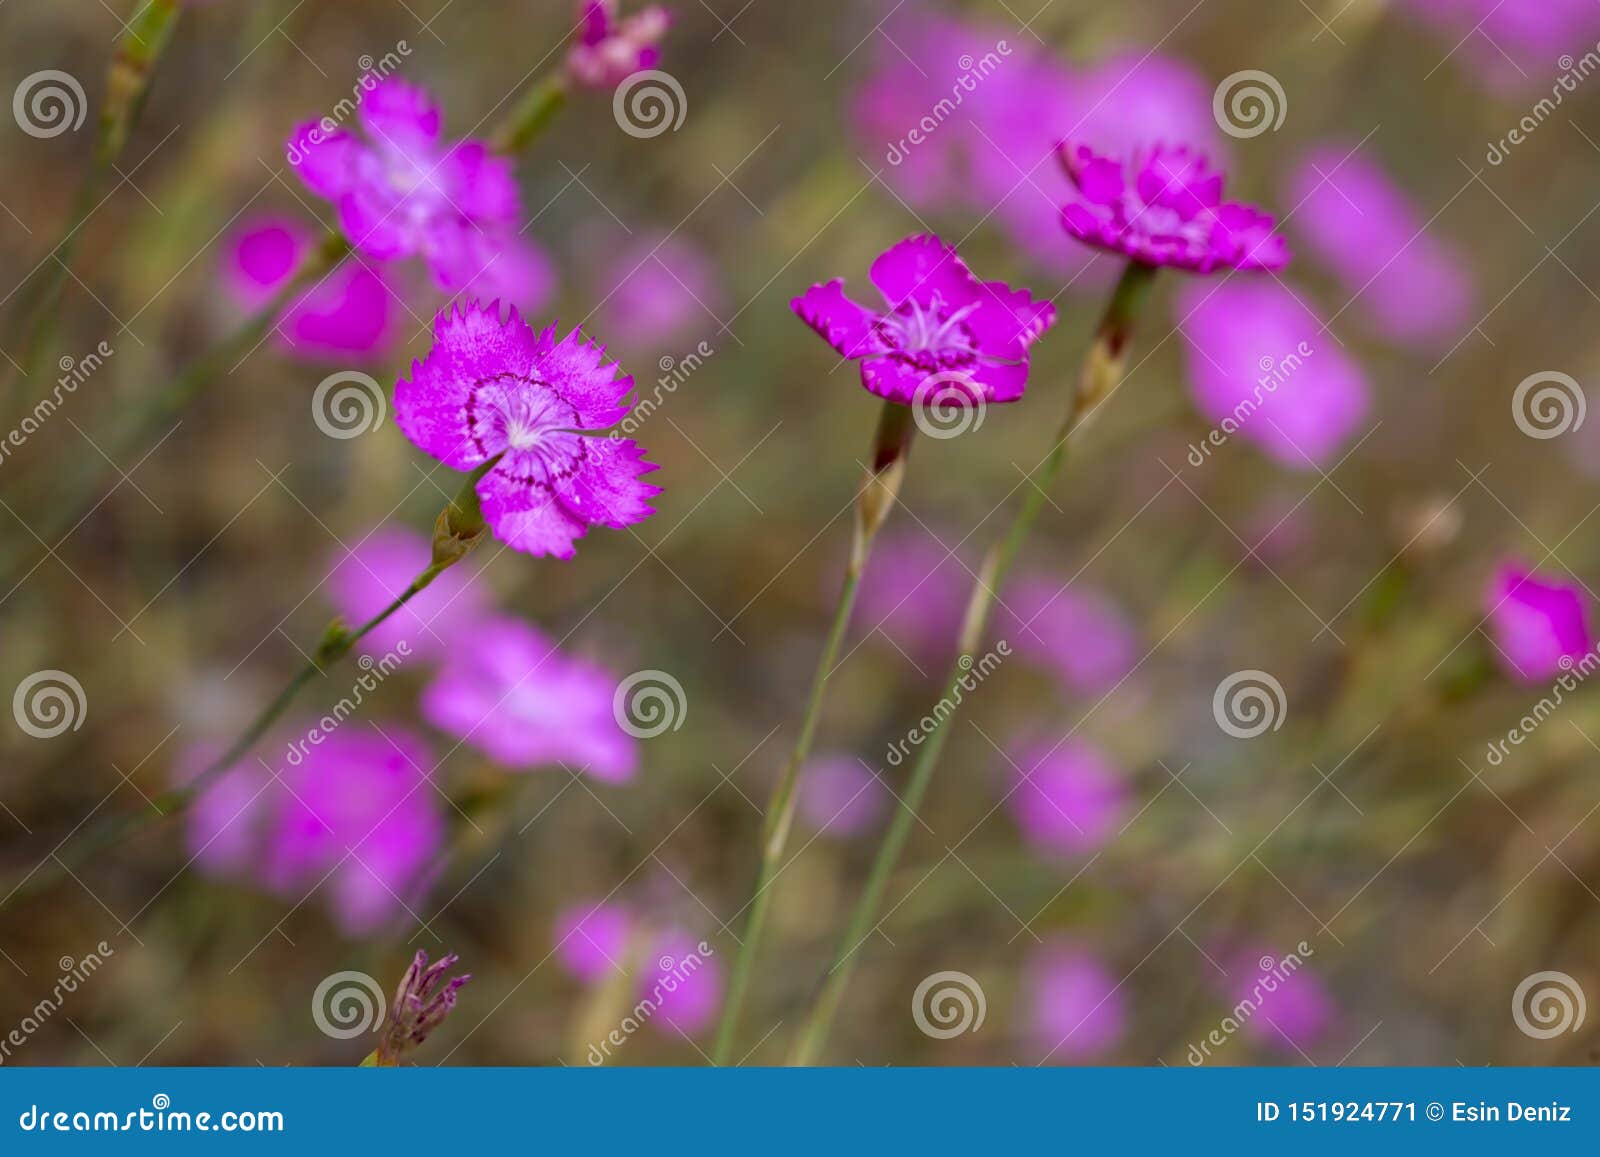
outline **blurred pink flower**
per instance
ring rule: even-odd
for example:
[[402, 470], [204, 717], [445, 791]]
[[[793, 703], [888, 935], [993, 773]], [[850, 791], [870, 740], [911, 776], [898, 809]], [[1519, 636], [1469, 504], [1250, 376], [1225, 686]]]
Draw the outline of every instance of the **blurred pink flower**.
[[636, 523], [655, 513], [648, 503], [661, 489], [640, 479], [657, 467], [643, 459], [646, 451], [631, 440], [603, 436], [603, 431], [629, 413], [633, 379], [604, 357], [604, 347], [587, 339], [577, 328], [558, 341], [553, 325], [536, 334], [514, 308], [503, 322], [497, 302], [488, 306], [451, 309], [435, 318], [435, 345], [394, 388], [396, 419], [402, 431], [419, 448], [452, 468], [465, 471], [499, 458], [475, 486], [486, 521], [498, 539], [517, 550], [537, 556], [573, 557], [576, 541], [593, 525], [617, 528]]
[[[327, 276], [300, 289], [277, 325], [276, 340], [288, 353], [309, 361], [338, 361], [381, 353], [391, 347], [399, 335], [397, 309], [401, 302], [381, 272], [349, 258]], [[310, 229], [291, 218], [258, 218], [232, 234], [226, 248], [222, 282], [237, 306], [251, 311], [263, 308], [286, 286], [317, 243]]]
[[692, 1036], [701, 1032], [711, 1024], [722, 1002], [724, 983], [722, 967], [702, 946], [682, 930], [670, 929], [657, 938], [644, 970], [645, 982], [640, 991], [659, 1002], [661, 1017], [681, 1033]]
[[1069, 234], [1092, 246], [1120, 254], [1144, 264], [1207, 273], [1220, 269], [1278, 269], [1289, 263], [1289, 250], [1281, 235], [1273, 231], [1274, 218], [1252, 205], [1222, 201], [1224, 177], [1203, 155], [1187, 147], [1153, 146], [1118, 160], [1080, 142], [1062, 145], [1060, 157], [1077, 195], [1062, 208], [1062, 221]]
[[[439, 285], [450, 292], [463, 291], [485, 276], [515, 276], [511, 268], [529, 262], [531, 255], [516, 233], [521, 201], [510, 161], [493, 153], [486, 142], [469, 139], [447, 144], [441, 141], [442, 115], [426, 91], [390, 76], [364, 92], [358, 113], [365, 140], [348, 129], [315, 121], [299, 125], [287, 145], [290, 162], [310, 190], [334, 203], [343, 232], [356, 250], [379, 260], [421, 256]], [[492, 272], [503, 255], [510, 253], [508, 267], [499, 275]], [[523, 285], [524, 296], [534, 296], [535, 285]]]
[[[431, 562], [433, 548], [426, 536], [393, 524], [374, 531], [350, 551], [337, 550], [328, 580], [328, 597], [350, 628], [357, 627], [391, 604]], [[447, 639], [470, 629], [490, 608], [472, 565], [463, 563], [446, 570], [357, 645], [364, 654], [377, 655], [393, 652], [403, 639], [413, 656], [438, 654]]]
[[887, 801], [884, 785], [855, 756], [841, 755], [817, 757], [801, 772], [797, 806], [803, 818], [811, 827], [828, 836], [845, 838], [859, 834], [873, 827], [883, 815]]
[[1112, 838], [1128, 808], [1128, 789], [1115, 768], [1094, 748], [1077, 740], [1069, 740], [1054, 747], [1038, 743], [1018, 750], [1011, 758], [1019, 781], [1006, 802], [1026, 839], [1039, 850], [1054, 855], [1077, 856], [1097, 850]]
[[1068, 585], [1044, 574], [1020, 575], [1004, 596], [1005, 609], [998, 632], [1012, 643], [1019, 654], [1029, 656], [1055, 673], [1067, 690], [1084, 695], [1100, 695], [1108, 692], [1131, 671], [1138, 657], [1137, 639], [1133, 628], [1116, 604], [1100, 593]]
[[974, 205], [972, 179], [985, 172], [984, 162], [993, 150], [974, 127], [983, 104], [994, 104], [998, 88], [1014, 83], [1013, 73], [1032, 64], [1012, 33], [1002, 26], [959, 20], [946, 14], [907, 6], [885, 14], [882, 37], [874, 37], [866, 78], [853, 96], [849, 109], [850, 126], [865, 163], [912, 206], [928, 210]]
[[648, 1025], [658, 1021], [686, 1035], [696, 1035], [709, 1025], [720, 1006], [724, 987], [723, 971], [709, 947], [680, 928], [672, 927], [652, 933], [623, 905], [612, 903], [574, 905], [559, 914], [553, 932], [556, 939], [555, 955], [563, 968], [583, 985], [594, 986], [605, 983], [614, 973], [633, 971], [637, 978], [635, 996], [654, 1005], [650, 1017], [640, 1019]]
[[488, 616], [453, 640], [438, 674], [423, 692], [419, 708], [428, 722], [472, 745], [513, 772], [557, 765], [612, 783], [631, 779], [638, 763], [635, 740], [622, 729], [614, 710], [617, 679], [590, 661], [565, 655], [542, 632], [519, 620]]
[[874, 260], [869, 276], [888, 304], [886, 313], [861, 306], [843, 295], [843, 279], [815, 285], [790, 303], [793, 311], [845, 358], [860, 361], [862, 386], [880, 397], [909, 405], [927, 401], [926, 384], [956, 387], [986, 402], [1010, 402], [1022, 397], [1028, 375], [1028, 347], [1054, 322], [1055, 308], [1001, 282], [979, 282], [951, 246], [929, 233], [902, 240]]
[[952, 652], [972, 579], [954, 546], [958, 540], [952, 536], [948, 550], [935, 535], [918, 529], [889, 529], [874, 550], [872, 566], [859, 591], [854, 619], [857, 629], [864, 634], [876, 631], [917, 664], [934, 663]]
[[580, 6], [579, 38], [569, 50], [567, 60], [569, 72], [578, 83], [593, 88], [612, 88], [637, 71], [655, 68], [660, 59], [659, 44], [670, 27], [671, 17], [668, 11], [656, 5], [649, 5], [627, 19], [618, 19], [619, 0], [585, 0]]
[[1201, 414], [1218, 425], [1213, 438], [1239, 436], [1253, 442], [1279, 464], [1295, 470], [1326, 465], [1365, 422], [1369, 405], [1365, 374], [1324, 331], [1321, 321], [1285, 287], [1272, 280], [1236, 280], [1214, 285], [1199, 284], [1185, 287], [1178, 296], [1180, 329], [1187, 343], [1190, 386]]
[[1489, 631], [1506, 672], [1522, 682], [1542, 682], [1558, 676], [1596, 646], [1582, 587], [1573, 582], [1538, 576], [1518, 562], [1505, 562], [1497, 569], [1485, 600]]
[[1299, 1056], [1311, 1049], [1321, 1039], [1336, 1017], [1335, 1001], [1318, 977], [1301, 960], [1280, 960], [1272, 954], [1253, 950], [1228, 957], [1224, 966], [1228, 974], [1225, 991], [1235, 1010], [1248, 1003], [1252, 1010], [1247, 1017], [1239, 1017], [1243, 1033], [1277, 1052]]
[[1027, 1034], [1050, 1062], [1083, 1061], [1103, 1057], [1117, 1046], [1126, 1032], [1127, 1011], [1117, 979], [1094, 954], [1067, 940], [1053, 939], [1035, 949], [1027, 967], [1025, 979]]
[[1458, 251], [1427, 231], [1424, 216], [1379, 165], [1341, 144], [1321, 144], [1305, 152], [1291, 175], [1289, 185], [1296, 226], [1319, 259], [1332, 269], [1380, 334], [1400, 342], [1430, 342], [1454, 336], [1468, 319], [1473, 296], [1471, 278]]
[[650, 236], [637, 239], [616, 254], [606, 266], [603, 278], [607, 296], [603, 308], [609, 331], [620, 334], [630, 346], [657, 345], [679, 337], [695, 327], [715, 326], [723, 304], [717, 269], [711, 260], [692, 242], [676, 236]]
[[[415, 903], [426, 870], [439, 852], [446, 832], [435, 792], [427, 781], [436, 764], [427, 744], [407, 730], [386, 724], [381, 732], [355, 728], [316, 731], [319, 743], [297, 739], [277, 778], [260, 765], [240, 764], [203, 791], [189, 817], [189, 843], [204, 870], [227, 876], [249, 876], [280, 897], [297, 902], [322, 889], [338, 923], [352, 936], [371, 933]], [[190, 775], [201, 765], [198, 760], [184, 762]]]
[[1160, 143], [1183, 142], [1198, 151], [1221, 159], [1225, 142], [1218, 128], [1213, 108], [1213, 85], [1188, 62], [1142, 49], [1111, 55], [1082, 74], [1077, 83], [1078, 114], [1074, 123], [1063, 128], [1062, 137], [1086, 143], [1100, 153], [1128, 156]]
[[1416, 19], [1439, 30], [1450, 55], [1460, 50], [1473, 75], [1499, 90], [1549, 87], [1556, 69], [1565, 72], [1573, 67], [1572, 57], [1591, 51], [1600, 32], [1600, 9], [1590, 0], [1401, 0], [1401, 7], [1409, 9]]
[[586, 904], [570, 906], [558, 915], [553, 932], [556, 942], [554, 951], [560, 965], [575, 978], [589, 985], [600, 983], [613, 971], [625, 969], [633, 930], [633, 919], [623, 906], [614, 903]]

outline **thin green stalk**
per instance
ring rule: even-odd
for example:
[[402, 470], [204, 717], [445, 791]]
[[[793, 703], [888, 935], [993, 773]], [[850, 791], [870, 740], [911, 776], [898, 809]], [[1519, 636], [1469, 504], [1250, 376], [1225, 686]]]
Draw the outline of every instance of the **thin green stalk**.
[[[1131, 262], [1121, 276], [1068, 401], [1067, 412], [1034, 487], [1029, 488], [1006, 534], [988, 553], [971, 593], [962, 624], [957, 656], [945, 684], [945, 700], [960, 703], [963, 680], [969, 678], [1000, 588], [1066, 461], [1068, 440], [1084, 418], [1121, 377], [1128, 337], [1155, 274], [1154, 268]], [[888, 885], [932, 778], [947, 736], [953, 711], [928, 734], [914, 764], [909, 781], [851, 917], [834, 962], [824, 980], [789, 1058], [792, 1065], [813, 1065], [822, 1050], [856, 962], [857, 951], [870, 935]]]
[[160, 820], [185, 812], [208, 786], [237, 763], [276, 723], [307, 684], [342, 660], [362, 639], [390, 618], [437, 578], [439, 574], [461, 560], [482, 538], [486, 530], [475, 488], [479, 479], [500, 460], [496, 455], [473, 471], [437, 520], [434, 532], [432, 560], [396, 599], [353, 631], [337, 620], [328, 627], [312, 655], [229, 746], [186, 784], [166, 791], [153, 800], [154, 808], [115, 816], [88, 831], [75, 845], [69, 857], [57, 850], [48, 861], [18, 883], [0, 903], [1, 909], [46, 887], [66, 871]]
[[83, 226], [101, 202], [102, 194], [144, 105], [154, 72], [183, 10], [179, 0], [149, 0], [139, 6], [118, 41], [108, 73], [106, 100], [100, 115], [92, 161], [81, 186], [72, 215], [63, 234], [45, 260], [36, 289], [19, 306], [8, 344], [13, 348], [16, 365], [7, 364], [8, 377], [32, 376], [42, 351], [52, 337], [57, 310]]
[[782, 864], [795, 813], [799, 773], [809, 755], [829, 685], [873, 543], [895, 502], [914, 430], [912, 409], [894, 402], [884, 402], [875, 442], [874, 458], [858, 500], [852, 547], [830, 628], [814, 674], [797, 741], [784, 766], [763, 820], [760, 864], [740, 947], [736, 958], [712, 1056], [714, 1065], [725, 1065], [731, 1060], [743, 1007], [774, 891], [773, 884]]

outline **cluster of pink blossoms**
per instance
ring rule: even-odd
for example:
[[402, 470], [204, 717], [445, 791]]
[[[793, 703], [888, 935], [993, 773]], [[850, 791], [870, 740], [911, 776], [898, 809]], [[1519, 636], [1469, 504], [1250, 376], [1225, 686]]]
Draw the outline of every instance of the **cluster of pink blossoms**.
[[[298, 299], [278, 327], [292, 353], [325, 358], [386, 350], [395, 336], [396, 277], [381, 263], [416, 256], [441, 290], [481, 298], [438, 315], [432, 348], [395, 387], [396, 422], [415, 447], [458, 472], [488, 466], [476, 488], [495, 537], [525, 554], [569, 558], [590, 526], [625, 528], [653, 514], [645, 450], [608, 432], [629, 413], [633, 380], [580, 330], [533, 329], [514, 306], [535, 311], [554, 281], [546, 258], [520, 235], [521, 200], [509, 163], [481, 140], [444, 141], [440, 111], [424, 90], [391, 77], [366, 93], [357, 130], [303, 124], [290, 141], [301, 180], [334, 205], [340, 226], [361, 258]], [[966, 123], [1014, 168], [979, 162], [975, 137], [957, 131], [905, 157], [893, 179], [930, 203], [997, 182], [1000, 221], [1035, 242], [1044, 234], [1034, 169], [1055, 154], [1059, 195], [1046, 196], [1050, 233], [1141, 265], [1192, 273], [1277, 273], [1290, 263], [1289, 246], [1271, 214], [1226, 198], [1212, 121], [1195, 112], [1208, 90], [1186, 67], [1154, 57], [1111, 84], [1110, 68], [1071, 77], [1032, 55], [972, 101]], [[279, 775], [235, 768], [210, 787], [192, 813], [190, 842], [208, 869], [253, 876], [284, 897], [326, 880], [337, 919], [353, 934], [371, 932], [426, 888], [445, 840], [431, 748], [420, 734], [388, 728], [331, 732]], [[438, 666], [419, 698], [422, 719], [514, 771], [559, 764], [616, 783], [634, 776], [638, 753], [613, 716], [614, 678], [589, 660], [568, 655], [536, 628], [495, 612], [466, 569], [457, 567], [364, 641], [370, 655], [406, 646]], [[1028, 385], [1031, 347], [1055, 323], [1055, 306], [1000, 281], [980, 281], [951, 245], [926, 233], [889, 247], [868, 272], [882, 306], [847, 297], [842, 278], [812, 286], [790, 303], [795, 313], [858, 371], [865, 390], [897, 404], [924, 405], [928, 383], [955, 384], [981, 402], [1017, 402]], [[1321, 467], [1363, 426], [1370, 404], [1364, 375], [1298, 293], [1273, 278], [1185, 286], [1178, 303], [1198, 407], [1221, 423], [1253, 401], [1243, 434], [1284, 467]], [[1309, 250], [1366, 303], [1374, 327], [1395, 342], [1427, 342], [1458, 325], [1472, 298], [1460, 254], [1427, 234], [1413, 205], [1377, 162], [1327, 144], [1305, 154], [1288, 182]], [[558, 958], [578, 980], [593, 984], [639, 957], [639, 992], [658, 995], [670, 974], [662, 1016], [682, 1033], [700, 1032], [721, 1000], [721, 974], [681, 929], [653, 930], [620, 905], [595, 905], [564, 912], [556, 930]], [[1114, 837], [1131, 809], [1125, 779], [1094, 747], [1017, 745], [1009, 806], [1025, 841], [1051, 858], [1088, 856]], [[1136, 640], [1114, 602], [1034, 574], [1018, 582], [1004, 618], [1009, 633], [1072, 694], [1103, 694], [1130, 673]], [[1571, 583], [1505, 563], [1487, 594], [1486, 630], [1511, 676], [1531, 683], [1558, 675], [1596, 646], [1584, 594]], [[1071, 1059], [1106, 1055], [1123, 1036], [1127, 1014], [1113, 972], [1079, 945], [1059, 940], [1040, 949], [1027, 980], [1030, 1026], [1052, 1052]], [[585, 2], [566, 70], [582, 86], [611, 87], [656, 64], [669, 15], [653, 5], [623, 19], [614, 0]], [[882, 627], [901, 614], [938, 644], [958, 616], [966, 569], [952, 552], [926, 548], [862, 596]], [[383, 609], [428, 560], [422, 538], [383, 531], [333, 569], [330, 590], [352, 622]], [[241, 307], [260, 307], [291, 279], [314, 240], [292, 220], [261, 220], [240, 232], [231, 249], [226, 281]], [[816, 829], [845, 836], [871, 828], [886, 807], [880, 784], [856, 759], [834, 754], [808, 768], [800, 809]], [[1552, 4], [1541, 19], [1526, 5], [1473, 0], [1412, 0], [1408, 5], [1434, 24], [1472, 18], [1540, 48], [1589, 25], [1576, 0]], [[1322, 983], [1303, 970], [1279, 987], [1249, 1030], [1266, 1047], [1301, 1052], [1325, 1034], [1335, 1007]], [[688, 304], [630, 286], [656, 249], [616, 280], [614, 315], [640, 332], [681, 333]], [[873, 77], [856, 108], [857, 125], [876, 135], [925, 102], [895, 65]], [[424, 957], [413, 966], [411, 1024], [447, 1010], [463, 978], [434, 991], [446, 961], [423, 973]], [[943, 53], [975, 32], [957, 21], [930, 21], [915, 40]], [[1259, 953], [1229, 954], [1227, 998], [1251, 992]], [[1295, 367], [1261, 394], [1263, 357], [1294, 352]], [[713, 273], [690, 254], [690, 299], [712, 296]]]

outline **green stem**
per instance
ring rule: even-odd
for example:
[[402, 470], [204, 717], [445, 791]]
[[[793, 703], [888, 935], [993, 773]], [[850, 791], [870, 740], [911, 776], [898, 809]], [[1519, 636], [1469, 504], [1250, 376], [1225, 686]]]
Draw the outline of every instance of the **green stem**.
[[443, 572], [464, 557], [480, 541], [485, 531], [475, 487], [479, 479], [499, 461], [496, 455], [468, 475], [457, 494], [440, 515], [435, 527], [433, 559], [396, 599], [352, 632], [337, 620], [328, 627], [311, 657], [224, 751], [184, 785], [163, 793], [154, 800], [154, 809], [117, 815], [86, 832], [69, 857], [54, 853], [49, 870], [38, 869], [16, 885], [0, 903], [0, 910], [43, 889], [72, 867], [85, 862], [155, 822], [185, 812], [206, 789], [250, 751], [286, 711], [306, 685], [342, 660], [362, 639], [394, 615]]
[[519, 154], [540, 134], [563, 108], [567, 97], [567, 84], [564, 72], [558, 71], [530, 89], [513, 111], [497, 128], [491, 138], [491, 143], [497, 152], [507, 155]]
[[872, 463], [858, 498], [852, 547], [830, 628], [813, 678], [796, 745], [786, 762], [763, 820], [760, 864], [743, 935], [736, 958], [712, 1056], [714, 1065], [726, 1065], [731, 1060], [743, 1007], [778, 875], [794, 818], [800, 772], [809, 754], [873, 541], [895, 503], [914, 431], [911, 408], [886, 401], [880, 415]]
[[101, 202], [102, 191], [109, 179], [144, 106], [152, 76], [182, 12], [180, 0], [150, 0], [140, 6], [119, 39], [109, 70], [105, 105], [100, 114], [93, 157], [78, 194], [72, 215], [64, 232], [46, 258], [38, 286], [20, 306], [9, 344], [15, 351], [17, 366], [8, 367], [8, 377], [32, 376], [41, 353], [50, 340], [75, 250], [84, 225]]
[[[1121, 377], [1127, 342], [1156, 270], [1152, 267], [1130, 262], [1117, 285], [1068, 402], [1067, 412], [1034, 487], [1030, 487], [1006, 534], [989, 552], [971, 593], [960, 632], [958, 655], [945, 684], [945, 701], [960, 703], [963, 684], [975, 662], [998, 592], [1066, 462], [1068, 438]], [[813, 1065], [822, 1049], [856, 963], [857, 951], [872, 932], [891, 875], [908, 838], [947, 737], [953, 711], [929, 733], [919, 751], [908, 784], [872, 866], [835, 958], [790, 1055], [790, 1064]]]

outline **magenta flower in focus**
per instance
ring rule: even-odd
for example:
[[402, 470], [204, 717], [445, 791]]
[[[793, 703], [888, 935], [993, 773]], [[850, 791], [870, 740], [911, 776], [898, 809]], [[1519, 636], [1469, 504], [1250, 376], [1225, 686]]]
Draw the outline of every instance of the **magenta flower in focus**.
[[659, 344], [679, 337], [694, 326], [718, 326], [717, 316], [723, 304], [716, 266], [696, 245], [680, 237], [649, 236], [627, 245], [607, 265], [603, 279], [607, 291], [603, 308], [610, 331], [623, 334], [629, 346]]
[[925, 383], [956, 386], [985, 402], [1011, 402], [1023, 396], [1028, 372], [1028, 347], [1054, 322], [1055, 310], [1051, 303], [1035, 301], [1027, 290], [1013, 290], [1002, 282], [979, 282], [949, 244], [932, 235], [919, 235], [898, 243], [874, 260], [869, 276], [888, 304], [882, 313], [857, 304], [844, 295], [842, 278], [813, 286], [790, 307], [843, 357], [860, 361], [862, 385], [877, 396], [907, 405], [922, 403], [927, 395], [917, 393]]
[[1037, 948], [1029, 963], [1025, 980], [1027, 1033], [1049, 1061], [1082, 1061], [1104, 1056], [1123, 1039], [1128, 1013], [1116, 978], [1095, 955], [1069, 941], [1056, 939]]
[[1472, 300], [1472, 281], [1458, 252], [1427, 231], [1424, 219], [1406, 195], [1377, 164], [1340, 145], [1321, 145], [1307, 152], [1290, 177], [1290, 198], [1297, 207], [1295, 223], [1321, 261], [1332, 269], [1380, 334], [1401, 342], [1427, 342], [1452, 335], [1467, 322]]
[[580, 7], [579, 38], [569, 50], [567, 61], [569, 72], [578, 83], [593, 88], [612, 88], [635, 72], [655, 68], [660, 59], [659, 44], [670, 27], [670, 14], [660, 6], [650, 5], [624, 20], [618, 17], [619, 0], [586, 0]]
[[[348, 625], [354, 628], [376, 615], [402, 594], [417, 575], [431, 564], [432, 546], [425, 536], [399, 526], [386, 526], [374, 532], [348, 552], [340, 548], [328, 578], [328, 597]], [[363, 654], [380, 655], [394, 651], [401, 641], [406, 642], [411, 656], [439, 653], [448, 638], [469, 629], [488, 612], [488, 601], [471, 568], [464, 564], [449, 568], [357, 644]]]
[[554, 952], [560, 965], [577, 980], [590, 985], [601, 983], [610, 972], [625, 969], [634, 927], [632, 917], [620, 904], [585, 904], [571, 906], [558, 915], [553, 932], [556, 942]]
[[1076, 856], [1097, 850], [1113, 837], [1127, 809], [1127, 789], [1117, 772], [1098, 751], [1084, 743], [1072, 739], [1053, 748], [1040, 744], [1023, 750], [1013, 757], [1019, 782], [1006, 801], [1025, 837], [1039, 850], [1054, 855]]
[[1222, 200], [1224, 177], [1201, 154], [1186, 147], [1153, 146], [1123, 162], [1101, 154], [1086, 144], [1062, 144], [1059, 155], [1078, 197], [1062, 207], [1062, 221], [1069, 234], [1094, 247], [1121, 254], [1143, 264], [1206, 273], [1219, 269], [1279, 269], [1290, 261], [1286, 242], [1274, 229], [1274, 217], [1251, 205]]
[[[344, 263], [326, 277], [302, 290], [276, 325], [277, 339], [287, 352], [308, 361], [337, 361], [377, 354], [391, 347], [399, 334], [396, 309], [400, 300], [381, 272], [355, 261]], [[241, 309], [256, 310], [265, 306], [286, 286], [317, 243], [313, 234], [291, 218], [258, 219], [233, 234], [226, 250], [223, 280], [228, 294]]]
[[876, 776], [855, 757], [841, 754], [816, 758], [802, 770], [799, 782], [797, 808], [808, 825], [829, 837], [846, 838], [862, 833], [875, 825], [884, 812], [887, 800], [886, 789]]
[[1115, 604], [1098, 592], [1079, 590], [1043, 575], [1020, 576], [1004, 597], [1008, 614], [1000, 631], [1021, 654], [1028, 655], [1053, 672], [1068, 691], [1085, 695], [1099, 695], [1108, 692], [1130, 673], [1138, 657], [1135, 633], [1126, 618]]
[[637, 759], [635, 740], [618, 724], [613, 705], [618, 680], [589, 661], [564, 655], [555, 644], [534, 627], [510, 618], [486, 617], [450, 648], [437, 675], [424, 691], [419, 705], [424, 719], [461, 739], [515, 772], [558, 765], [610, 782], [624, 782], [634, 775]]
[[[437, 807], [439, 797], [427, 780], [436, 763], [426, 743], [409, 731], [386, 724], [380, 732], [351, 723], [342, 728], [319, 727], [295, 734], [276, 778], [260, 765], [240, 764], [202, 791], [190, 815], [189, 841], [203, 869], [228, 876], [249, 875], [277, 895], [298, 902], [315, 888], [327, 899], [340, 926], [353, 937], [371, 933], [415, 903], [427, 870], [442, 846], [446, 828]], [[320, 738], [315, 744], [305, 739], [312, 732]]]
[[1505, 668], [1512, 677], [1524, 682], [1538, 682], [1556, 678], [1596, 646], [1582, 589], [1579, 584], [1538, 576], [1519, 563], [1507, 562], [1498, 569], [1485, 599], [1489, 632]]
[[1201, 413], [1217, 424], [1211, 439], [1216, 446], [1237, 435], [1253, 442], [1280, 464], [1298, 470], [1327, 464], [1365, 421], [1370, 404], [1365, 376], [1359, 365], [1347, 356], [1309, 308], [1275, 280], [1236, 280], [1222, 284], [1189, 286], [1179, 293], [1180, 329], [1187, 343], [1190, 386]]
[[[355, 249], [379, 260], [421, 256], [441, 287], [453, 293], [471, 288], [482, 278], [517, 277], [511, 267], [541, 265], [542, 259], [528, 250], [516, 232], [521, 200], [509, 160], [494, 154], [486, 142], [468, 139], [446, 145], [441, 142], [441, 114], [426, 91], [390, 76], [365, 92], [358, 111], [366, 139], [340, 126], [327, 131], [320, 121], [299, 125], [288, 145], [289, 159], [308, 189], [336, 204], [341, 230]], [[494, 271], [503, 260], [508, 264], [499, 274]], [[533, 283], [520, 287], [526, 292], [537, 288]]]
[[498, 456], [499, 462], [476, 483], [484, 517], [497, 538], [515, 549], [538, 556], [573, 557], [575, 540], [594, 524], [620, 529], [654, 514], [647, 501], [661, 490], [640, 478], [657, 467], [643, 460], [645, 451], [631, 440], [596, 435], [628, 414], [633, 378], [619, 375], [617, 363], [604, 361], [604, 347], [586, 340], [577, 328], [557, 342], [554, 324], [536, 335], [514, 308], [502, 323], [497, 302], [486, 307], [456, 308], [435, 318], [435, 346], [395, 388], [396, 422], [417, 447], [450, 467], [467, 472]]

